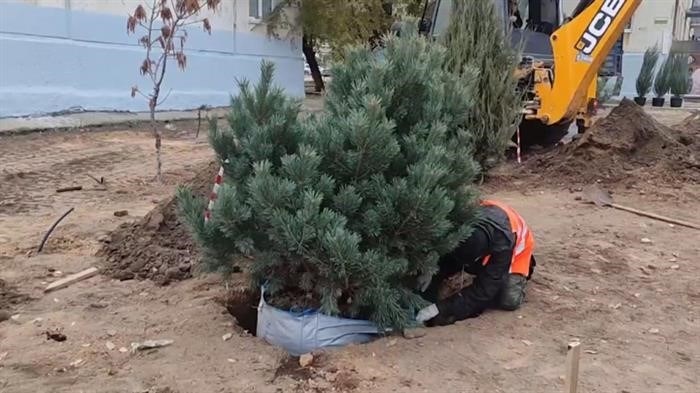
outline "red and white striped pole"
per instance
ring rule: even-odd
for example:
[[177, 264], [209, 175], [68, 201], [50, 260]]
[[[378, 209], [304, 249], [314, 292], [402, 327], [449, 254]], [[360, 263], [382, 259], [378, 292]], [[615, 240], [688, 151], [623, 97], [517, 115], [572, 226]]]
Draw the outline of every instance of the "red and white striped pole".
[[517, 143], [516, 149], [517, 161], [520, 165], [522, 163], [521, 156], [521, 144], [520, 133], [520, 129], [521, 128], [517, 127], [516, 135]]
[[209, 199], [208, 205], [204, 213], [204, 217], [205, 223], [210, 221], [211, 217], [211, 212], [213, 208], [214, 203], [218, 196], [218, 191], [223, 181], [224, 172], [224, 168], [222, 164], [215, 178], [214, 185], [211, 193]]

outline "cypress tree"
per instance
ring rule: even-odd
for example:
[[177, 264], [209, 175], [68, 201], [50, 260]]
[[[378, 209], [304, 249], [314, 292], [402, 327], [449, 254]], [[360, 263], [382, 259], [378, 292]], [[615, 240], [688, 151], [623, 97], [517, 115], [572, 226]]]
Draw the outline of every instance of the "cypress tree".
[[468, 123], [474, 135], [474, 143], [478, 147], [474, 156], [486, 171], [501, 160], [513, 135], [522, 117], [521, 113], [523, 93], [519, 89], [515, 72], [521, 61], [520, 49], [512, 44], [510, 33], [504, 30], [504, 22], [492, 1], [476, 0], [454, 0], [449, 25], [441, 41], [447, 49], [444, 66], [451, 72], [460, 74], [469, 73], [475, 75], [474, 102], [470, 110]]

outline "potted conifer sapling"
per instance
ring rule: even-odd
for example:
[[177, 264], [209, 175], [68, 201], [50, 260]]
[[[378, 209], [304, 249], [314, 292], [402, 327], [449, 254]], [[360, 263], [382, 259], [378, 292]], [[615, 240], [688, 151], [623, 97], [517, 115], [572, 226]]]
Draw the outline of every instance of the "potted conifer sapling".
[[683, 95], [688, 94], [692, 86], [687, 68], [687, 55], [679, 53], [673, 55], [672, 70], [669, 76], [670, 82], [670, 89], [672, 96], [670, 100], [670, 106], [676, 108], [681, 107], [683, 102]]
[[633, 99], [638, 105], [643, 106], [646, 104], [646, 97], [651, 90], [654, 79], [654, 73], [659, 57], [659, 50], [657, 46], [654, 46], [647, 49], [645, 52], [641, 69], [636, 81], [636, 86], [637, 96]]
[[670, 77], [672, 72], [673, 56], [669, 54], [662, 64], [656, 75], [653, 87], [655, 96], [652, 100], [652, 106], [657, 107], [663, 107], [665, 102], [665, 97], [670, 90]]

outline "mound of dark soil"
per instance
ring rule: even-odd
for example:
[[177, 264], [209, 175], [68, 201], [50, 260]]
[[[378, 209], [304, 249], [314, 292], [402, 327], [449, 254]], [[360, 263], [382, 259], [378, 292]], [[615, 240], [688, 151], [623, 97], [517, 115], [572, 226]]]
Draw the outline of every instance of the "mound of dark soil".
[[[191, 277], [193, 268], [199, 260], [197, 249], [184, 223], [179, 222], [177, 200], [173, 197], [161, 203], [142, 219], [136, 223], [124, 223], [114, 231], [98, 254], [106, 258], [105, 274], [121, 280], [135, 279], [150, 279], [157, 283], [164, 285], [172, 281], [185, 279]], [[205, 196], [210, 193], [218, 167], [213, 161], [197, 170], [188, 185], [197, 195]]]
[[[671, 183], [700, 182], [700, 161], [698, 155], [699, 147], [686, 131], [666, 127], [651, 117], [640, 107], [630, 100], [625, 99], [605, 118], [599, 120], [579, 139], [561, 148], [531, 159], [526, 164], [526, 170], [550, 184], [554, 182], [563, 185], [589, 184], [595, 182], [609, 184], [632, 185], [636, 183], [649, 181]], [[688, 127], [699, 124], [692, 120], [688, 120]]]
[[696, 111], [691, 115], [689, 116], [680, 123], [673, 127], [679, 134], [679, 138], [680, 142], [688, 146], [695, 145], [696, 150], [700, 148], [700, 125], [700, 111]]

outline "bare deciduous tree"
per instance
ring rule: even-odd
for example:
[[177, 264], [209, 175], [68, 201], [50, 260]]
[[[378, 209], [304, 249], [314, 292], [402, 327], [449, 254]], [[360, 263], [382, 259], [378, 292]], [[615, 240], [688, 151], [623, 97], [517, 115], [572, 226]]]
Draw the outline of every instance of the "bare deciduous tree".
[[200, 12], [206, 8], [213, 12], [217, 11], [220, 0], [150, 0], [150, 4], [139, 4], [127, 20], [127, 34], [135, 34], [139, 31], [143, 31], [144, 35], [139, 38], [139, 42], [146, 50], [146, 55], [140, 66], [140, 73], [149, 79], [152, 84], [151, 91], [147, 94], [140, 91], [136, 85], [131, 88], [131, 96], [135, 97], [138, 93], [147, 100], [150, 113], [151, 126], [155, 141], [157, 167], [156, 176], [157, 181], [162, 181], [161, 169], [162, 165], [161, 155], [162, 135], [155, 121], [156, 108], [168, 98], [170, 92], [161, 98], [161, 89], [169, 59], [176, 61], [178, 67], [183, 71], [187, 65], [187, 57], [184, 52], [184, 46], [188, 36], [186, 26], [198, 24], [211, 35], [211, 24], [207, 17], [201, 17]]

